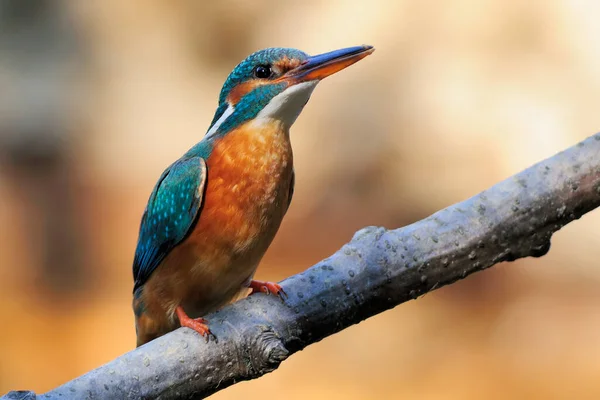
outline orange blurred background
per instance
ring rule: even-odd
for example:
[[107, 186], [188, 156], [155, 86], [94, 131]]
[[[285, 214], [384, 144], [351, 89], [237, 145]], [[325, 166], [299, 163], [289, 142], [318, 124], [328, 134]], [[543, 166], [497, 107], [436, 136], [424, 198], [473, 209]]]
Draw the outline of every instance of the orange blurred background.
[[[151, 0], [117, 1], [0, 0], [0, 394], [12, 389], [48, 390], [135, 348], [135, 335], [131, 308], [132, 262], [140, 217], [155, 181], [166, 166], [202, 138], [213, 115], [220, 87], [231, 69], [248, 54], [263, 47], [296, 47], [313, 54], [364, 43], [377, 47], [373, 56], [322, 83], [292, 129], [296, 166], [296, 193], [290, 210], [258, 273], [259, 278], [278, 280], [301, 271], [332, 253], [365, 224], [397, 228], [466, 198], [600, 130], [600, 2], [590, 1], [459, 0], [450, 2], [424, 0], [317, 1], [226, 0], [215, 2]], [[591, 399], [600, 397], [600, 212], [595, 211], [557, 233], [548, 256], [500, 265], [347, 329], [291, 357], [277, 371], [257, 380], [238, 384], [215, 395], [213, 399], [263, 399], [273, 393], [285, 399], [507, 399]]]

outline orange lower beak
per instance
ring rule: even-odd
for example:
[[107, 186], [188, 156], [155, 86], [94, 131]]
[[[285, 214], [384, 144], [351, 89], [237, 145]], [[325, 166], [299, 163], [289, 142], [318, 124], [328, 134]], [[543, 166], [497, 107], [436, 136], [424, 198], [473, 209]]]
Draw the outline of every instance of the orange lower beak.
[[285, 74], [281, 79], [290, 81], [292, 83], [297, 83], [323, 79], [353, 64], [371, 54], [375, 49], [371, 46], [364, 45], [342, 49], [310, 57], [297, 67]]

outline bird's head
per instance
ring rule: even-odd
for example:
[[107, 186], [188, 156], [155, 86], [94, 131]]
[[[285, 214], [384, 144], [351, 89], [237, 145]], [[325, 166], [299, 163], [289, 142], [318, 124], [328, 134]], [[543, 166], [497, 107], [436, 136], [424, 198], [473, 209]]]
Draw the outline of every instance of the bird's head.
[[299, 50], [287, 48], [269, 48], [253, 53], [235, 67], [226, 80], [220, 94], [218, 107], [208, 132], [206, 136], [211, 136], [223, 134], [250, 120], [279, 122], [288, 128], [294, 123], [319, 81], [345, 68], [370, 54], [375, 50], [372, 46], [357, 46], [334, 51], [315, 56], [310, 56]]

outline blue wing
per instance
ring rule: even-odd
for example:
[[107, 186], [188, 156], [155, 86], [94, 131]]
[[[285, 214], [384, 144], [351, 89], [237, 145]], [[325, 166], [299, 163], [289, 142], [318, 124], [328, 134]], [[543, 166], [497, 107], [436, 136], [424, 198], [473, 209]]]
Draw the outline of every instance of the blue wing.
[[159, 265], [171, 250], [187, 236], [196, 222], [202, 203], [207, 175], [206, 161], [200, 157], [192, 157], [178, 160], [164, 171], [150, 196], [147, 206], [142, 218], [137, 246], [133, 264], [134, 286], [134, 291], [146, 282], [152, 273]]

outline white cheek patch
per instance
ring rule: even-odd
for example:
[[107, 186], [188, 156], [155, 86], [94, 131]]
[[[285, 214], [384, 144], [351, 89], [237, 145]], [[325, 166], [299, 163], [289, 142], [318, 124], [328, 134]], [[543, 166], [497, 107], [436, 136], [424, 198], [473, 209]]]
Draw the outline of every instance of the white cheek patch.
[[274, 97], [256, 116], [256, 121], [273, 119], [281, 121], [288, 127], [293, 124], [309, 99], [314, 89], [319, 81], [314, 80], [293, 85]]
[[212, 136], [216, 133], [218, 129], [229, 116], [234, 112], [235, 108], [230, 104], [229, 103], [228, 107], [221, 116], [208, 131], [205, 136], [205, 138], [208, 138]]

